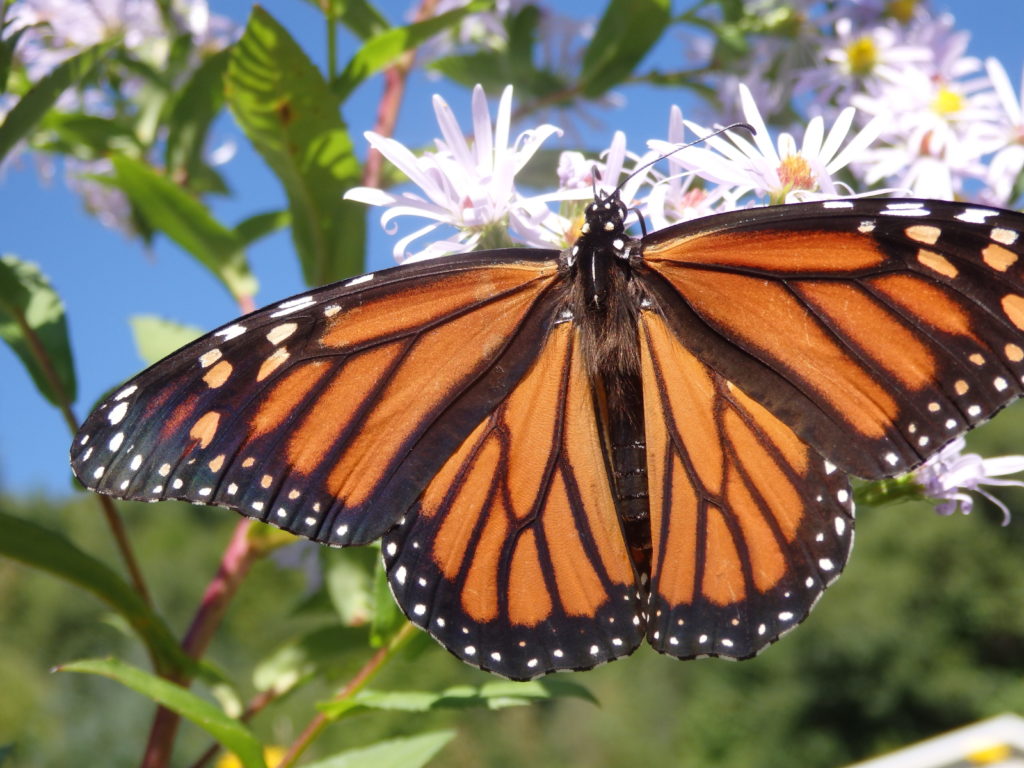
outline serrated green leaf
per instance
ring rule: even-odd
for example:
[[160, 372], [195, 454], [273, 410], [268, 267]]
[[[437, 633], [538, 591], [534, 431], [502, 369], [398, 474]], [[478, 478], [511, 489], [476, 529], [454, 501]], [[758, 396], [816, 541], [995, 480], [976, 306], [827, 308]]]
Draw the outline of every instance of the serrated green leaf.
[[377, 648], [384, 647], [397, 633], [404, 625], [407, 620], [397, 605], [388, 583], [387, 576], [382, 560], [378, 558], [375, 566], [373, 582], [373, 618], [370, 631], [370, 641], [372, 646]]
[[334, 680], [354, 674], [366, 660], [368, 649], [366, 627], [329, 626], [317, 629], [284, 644], [255, 666], [253, 673], [253, 685], [260, 692], [272, 691], [277, 697], [283, 695], [310, 678]]
[[439, 692], [417, 691], [385, 691], [363, 690], [344, 700], [328, 702], [317, 706], [327, 717], [335, 718], [367, 710], [381, 710], [415, 712], [424, 712], [442, 709], [458, 709], [481, 708], [493, 710], [528, 705], [537, 701], [558, 698], [576, 698], [597, 704], [595, 697], [584, 687], [571, 681], [550, 678], [526, 682], [494, 681], [477, 686], [464, 685], [451, 687]]
[[243, 724], [229, 717], [213, 704], [197, 696], [184, 687], [160, 678], [115, 658], [103, 659], [86, 659], [58, 666], [56, 670], [100, 675], [112, 679], [173, 711], [204, 729], [226, 749], [235, 754], [246, 768], [266, 768], [262, 745]]
[[580, 88], [583, 95], [590, 98], [596, 98], [622, 82], [632, 74], [634, 69], [663, 34], [670, 19], [670, 0], [610, 0], [595, 34], [584, 53]]
[[224, 89], [223, 80], [230, 54], [230, 49], [224, 49], [207, 58], [193, 73], [189, 80], [174, 99], [167, 121], [169, 131], [166, 146], [165, 163], [169, 177], [190, 186], [187, 180], [198, 174], [203, 163], [203, 153], [209, 126], [224, 104]]
[[284, 229], [290, 225], [291, 221], [290, 212], [283, 211], [272, 211], [254, 215], [240, 222], [235, 228], [235, 233], [246, 246], [280, 229]]
[[39, 392], [56, 406], [69, 405], [76, 397], [76, 380], [63, 303], [37, 266], [10, 255], [0, 256], [0, 336], [23, 362]]
[[448, 743], [455, 737], [457, 732], [450, 730], [423, 733], [415, 736], [392, 739], [361, 748], [346, 751], [313, 763], [307, 764], [305, 768], [420, 768], [425, 765]]
[[67, 88], [84, 81], [100, 61], [104, 59], [114, 45], [111, 40], [89, 48], [67, 60], [37, 82], [28, 91], [14, 106], [0, 125], [0, 162], [20, 139], [27, 136]]
[[322, 285], [363, 271], [365, 214], [362, 206], [341, 199], [345, 191], [359, 183], [361, 171], [349, 134], [339, 115], [339, 102], [303, 51], [288, 34], [263, 8], [255, 7], [243, 36], [233, 47], [225, 80], [227, 101], [236, 120], [279, 179], [288, 195], [293, 237], [307, 284]]
[[148, 365], [155, 363], [202, 335], [203, 331], [197, 327], [179, 323], [154, 315], [136, 315], [128, 318], [137, 351], [141, 359]]
[[399, 56], [421, 45], [435, 35], [460, 23], [468, 14], [489, 10], [493, 4], [488, 0], [473, 0], [467, 5], [407, 26], [389, 28], [365, 42], [331, 86], [333, 91], [341, 102], [345, 101], [355, 88], [368, 78], [395, 63]]
[[149, 650], [160, 673], [169, 674], [194, 669], [194, 662], [183, 653], [169, 629], [125, 581], [105, 564], [82, 551], [57, 533], [23, 519], [0, 512], [0, 555], [48, 572], [93, 593], [127, 620]]
[[112, 180], [127, 196], [150, 226], [168, 236], [210, 270], [225, 286], [235, 299], [254, 296], [257, 285], [246, 260], [243, 243], [234, 231], [220, 224], [203, 204], [188, 192], [142, 162], [123, 155], [114, 155], [113, 160], [115, 175]]

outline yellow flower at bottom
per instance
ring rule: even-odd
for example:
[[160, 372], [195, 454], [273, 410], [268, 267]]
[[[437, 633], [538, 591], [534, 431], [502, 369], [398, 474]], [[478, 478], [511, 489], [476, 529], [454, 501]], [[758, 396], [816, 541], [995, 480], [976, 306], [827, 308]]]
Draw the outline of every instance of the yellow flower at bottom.
[[[263, 751], [264, 760], [270, 768], [274, 768], [283, 759], [287, 752], [285, 748], [278, 746], [271, 745], [265, 747]], [[242, 768], [242, 762], [232, 753], [226, 753], [219, 758], [215, 764], [215, 768]]]

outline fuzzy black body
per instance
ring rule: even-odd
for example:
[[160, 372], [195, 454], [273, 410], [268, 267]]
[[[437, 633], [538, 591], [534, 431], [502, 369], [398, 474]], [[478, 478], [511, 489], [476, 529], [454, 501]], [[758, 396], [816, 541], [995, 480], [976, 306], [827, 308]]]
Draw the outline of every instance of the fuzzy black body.
[[606, 451], [615, 488], [616, 505], [629, 550], [640, 573], [649, 576], [651, 538], [642, 388], [640, 378], [638, 327], [638, 312], [645, 295], [640, 283], [633, 279], [630, 257], [640, 243], [626, 236], [625, 225], [627, 210], [616, 191], [604, 198], [599, 197], [587, 207], [580, 237], [562, 257], [570, 273], [567, 307], [578, 324], [585, 363], [596, 394], [598, 419], [603, 428]]

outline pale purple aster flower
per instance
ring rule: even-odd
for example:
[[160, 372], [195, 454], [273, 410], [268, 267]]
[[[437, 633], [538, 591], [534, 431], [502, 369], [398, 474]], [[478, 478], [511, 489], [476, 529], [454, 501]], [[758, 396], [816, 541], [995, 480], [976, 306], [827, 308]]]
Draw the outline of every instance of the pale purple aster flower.
[[[483, 245], [493, 245], [495, 237], [537, 247], [551, 247], [556, 241], [550, 220], [553, 215], [543, 200], [521, 196], [515, 189], [514, 178], [548, 137], [561, 133], [555, 126], [546, 124], [523, 132], [510, 144], [512, 88], [507, 86], [501, 98], [493, 127], [483, 88], [476, 86], [472, 96], [473, 144], [466, 141], [448, 104], [439, 96], [434, 96], [434, 109], [444, 139], [437, 141], [437, 150], [418, 157], [398, 141], [370, 132], [364, 134], [371, 145], [415, 183], [424, 194], [410, 192], [392, 193], [370, 187], [358, 187], [348, 191], [345, 198], [373, 205], [389, 206], [380, 219], [382, 226], [393, 234], [392, 221], [398, 216], [419, 216], [431, 222], [398, 240], [394, 247], [394, 256], [400, 262], [474, 250]], [[421, 250], [409, 254], [408, 249], [413, 241], [435, 232], [442, 227], [455, 227], [455, 233], [447, 239], [435, 241]]]
[[974, 501], [970, 493], [978, 493], [996, 505], [1003, 512], [1003, 525], [1009, 524], [1010, 512], [1006, 505], [990, 493], [981, 488], [982, 485], [1024, 487], [1024, 481], [995, 479], [999, 477], [1024, 471], [1024, 455], [1011, 455], [985, 459], [975, 453], [964, 453], [965, 442], [962, 437], [953, 441], [916, 471], [914, 475], [926, 495], [939, 501], [935, 511], [943, 515], [950, 515], [959, 510], [964, 514], [971, 514]]
[[17, 54], [30, 80], [34, 82], [71, 56], [91, 46], [119, 35], [123, 37], [124, 46], [153, 65], [162, 66], [170, 52], [170, 35], [183, 33], [190, 35], [197, 46], [210, 51], [217, 50], [230, 43], [235, 32], [233, 24], [225, 17], [210, 14], [206, 0], [175, 0], [169, 3], [177, 28], [172, 30], [167, 29], [159, 4], [153, 0], [15, 0], [8, 12], [12, 30], [35, 25], [24, 34], [19, 44]]
[[[850, 194], [844, 185], [834, 182], [833, 175], [861, 156], [881, 131], [881, 120], [873, 119], [848, 140], [854, 117], [854, 109], [842, 110], [826, 136], [823, 117], [815, 117], [807, 125], [800, 147], [790, 133], [780, 133], [776, 145], [748, 88], [741, 86], [740, 90], [744, 119], [757, 131], [751, 140], [734, 130], [728, 133], [729, 141], [721, 136], [708, 137], [705, 146], [690, 147], [674, 156], [680, 165], [691, 169], [707, 180], [734, 188], [737, 199], [749, 193], [767, 196], [772, 203], [793, 202], [830, 198]], [[685, 120], [686, 125], [698, 138], [708, 136], [711, 130]], [[651, 142], [651, 147], [663, 153], [672, 149], [667, 142]]]
[[607, 194], [618, 188], [622, 202], [630, 209], [643, 209], [647, 204], [640, 191], [649, 181], [651, 170], [645, 166], [657, 157], [651, 152], [641, 156], [628, 151], [626, 136], [622, 131], [615, 131], [609, 148], [599, 153], [599, 159], [588, 159], [582, 153], [571, 151], [561, 152], [558, 168], [559, 187], [557, 191], [532, 198], [537, 202], [560, 203], [559, 213], [551, 215], [543, 225], [549, 230], [549, 242], [561, 248], [569, 246], [579, 237], [585, 203], [593, 198], [595, 191]]
[[1003, 143], [989, 162], [986, 175], [986, 202], [1005, 207], [1014, 203], [1011, 197], [1015, 183], [1024, 169], [1024, 102], [1024, 69], [1019, 95], [1015, 92], [1005, 69], [997, 59], [989, 58], [985, 63], [989, 77], [999, 101], [1002, 113], [998, 126], [1003, 135]]
[[113, 166], [109, 158], [101, 158], [90, 160], [83, 160], [70, 155], [63, 159], [64, 165], [65, 181], [68, 187], [80, 197], [86, 210], [97, 218], [104, 226], [118, 231], [127, 236], [133, 236], [136, 232], [132, 219], [131, 206], [123, 192], [118, 187], [98, 181], [96, 177], [104, 177], [113, 175]]
[[[417, 49], [417, 61], [422, 64], [457, 53], [459, 49], [471, 47], [478, 49], [500, 50], [507, 47], [508, 36], [504, 21], [507, 15], [523, 6], [526, 0], [496, 0], [492, 9], [469, 14], [454, 28], [437, 34]], [[433, 7], [431, 16], [435, 17], [467, 6], [471, 0], [439, 0]], [[407, 17], [411, 22], [414, 14], [411, 10]]]
[[849, 94], [864, 87], [864, 82], [870, 78], [895, 79], [904, 65], [915, 63], [922, 64], [931, 60], [932, 54], [926, 46], [906, 44], [895, 27], [888, 25], [879, 25], [867, 28], [856, 27], [850, 18], [841, 18], [835, 22], [835, 43], [824, 50], [821, 57], [825, 64], [805, 71], [801, 76], [798, 90], [814, 90], [822, 102], [832, 100], [843, 104]]
[[[714, 213], [735, 209], [736, 201], [729, 193], [729, 188], [721, 184], [708, 189], [695, 183], [696, 174], [686, 169], [672, 153], [665, 158], [670, 170], [664, 177], [656, 178], [646, 202], [646, 212], [655, 230], [662, 229], [674, 223], [690, 220]], [[685, 143], [685, 127], [682, 112], [678, 106], [673, 105], [670, 109], [668, 133], [668, 146], [679, 147]]]

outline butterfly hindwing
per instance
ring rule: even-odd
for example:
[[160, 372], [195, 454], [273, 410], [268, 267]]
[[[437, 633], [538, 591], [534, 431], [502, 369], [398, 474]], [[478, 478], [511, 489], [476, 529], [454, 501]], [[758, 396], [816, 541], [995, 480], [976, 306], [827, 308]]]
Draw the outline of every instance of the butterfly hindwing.
[[804, 619], [826, 586], [839, 575], [848, 557], [853, 537], [853, 508], [846, 476], [821, 458], [779, 420], [684, 348], [661, 316], [647, 310], [641, 314], [641, 356], [650, 501], [652, 553], [648, 639], [657, 650], [678, 657], [718, 656], [739, 659], [750, 657]]
[[226, 506], [316, 540], [333, 544], [369, 543], [390, 527], [465, 436], [517, 382], [536, 354], [551, 312], [549, 290], [557, 275], [556, 252], [514, 251], [462, 256], [372, 274], [300, 295], [245, 317], [198, 340], [129, 381], [97, 409], [83, 425], [72, 447], [72, 467], [89, 488], [118, 497], [144, 500], [177, 499]]
[[644, 638], [636, 579], [618, 520], [598, 428], [591, 385], [585, 373], [577, 333], [570, 321], [554, 324], [533, 367], [511, 394], [477, 426], [427, 487], [414, 509], [382, 541], [390, 585], [403, 611], [463, 661], [514, 679], [528, 679], [556, 670], [588, 668], [630, 653]]
[[860, 199], [754, 209], [711, 217], [649, 235], [643, 242], [643, 271], [676, 333], [703, 360], [756, 398], [823, 454], [851, 473], [872, 478], [908, 471], [959, 434], [981, 422], [1021, 394], [1024, 371], [1024, 239], [1024, 214], [940, 201], [892, 201]]

